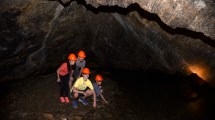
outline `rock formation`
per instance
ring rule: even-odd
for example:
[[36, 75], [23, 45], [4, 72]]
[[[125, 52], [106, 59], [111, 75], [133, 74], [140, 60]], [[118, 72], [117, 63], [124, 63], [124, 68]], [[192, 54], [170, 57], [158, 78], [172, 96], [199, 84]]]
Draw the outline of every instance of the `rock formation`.
[[213, 28], [215, 28], [215, 8], [214, 10], [215, 2], [212, 0], [189, 0], [185, 1], [179, 0], [129, 0], [86, 0], [86, 3], [91, 5], [97, 8], [98, 7], [102, 5], [105, 6], [116, 6], [114, 5], [125, 8], [135, 3], [139, 5], [141, 8], [151, 13], [153, 13], [157, 14], [164, 23], [172, 27], [173, 28], [184, 28], [198, 32], [201, 32], [207, 36], [212, 37], [210, 38], [215, 39], [215, 32]]
[[71, 51], [77, 53], [81, 48], [87, 52], [87, 65], [91, 67], [101, 67], [118, 69], [141, 70], [159, 70], [167, 73], [186, 72], [184, 73], [197, 72], [204, 79], [213, 85], [215, 82], [215, 77], [213, 74], [215, 70], [215, 33], [213, 28], [215, 28], [215, 16], [214, 2], [211, 0], [190, 0], [186, 1], [174, 0], [170, 1], [164, 0], [117, 0], [84, 0], [71, 1], [69, 5], [63, 6], [61, 2], [57, 1], [35, 0], [3, 0], [0, 4], [0, 27], [1, 29], [0, 34], [1, 38], [0, 51], [0, 70], [1, 80], [20, 78], [30, 75], [44, 74], [50, 72], [54, 72], [61, 63], [66, 60], [67, 56]]

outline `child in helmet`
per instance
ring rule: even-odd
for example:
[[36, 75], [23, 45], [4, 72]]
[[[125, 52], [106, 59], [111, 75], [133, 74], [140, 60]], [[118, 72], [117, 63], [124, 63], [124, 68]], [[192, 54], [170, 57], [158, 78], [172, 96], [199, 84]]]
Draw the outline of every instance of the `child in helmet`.
[[76, 60], [77, 60], [76, 55], [72, 53], [68, 56], [68, 61], [61, 64], [61, 66], [57, 69], [56, 73], [57, 71], [57, 82], [59, 83], [60, 87], [60, 100], [62, 103], [67, 102], [65, 103], [69, 103], [69, 97], [68, 99], [69, 91], [69, 80], [73, 78], [74, 65]]
[[101, 75], [96, 75], [95, 80], [95, 82], [93, 84], [94, 90], [96, 94], [97, 97], [101, 96], [101, 98], [105, 101], [103, 102], [108, 103], [104, 97], [103, 98], [102, 91], [103, 93], [102, 88], [102, 83], [103, 79]]
[[[73, 75], [75, 77], [70, 78], [69, 83], [69, 89], [71, 90], [73, 85], [73, 81], [79, 78], [81, 74], [81, 72], [85, 66], [86, 64], [86, 63], [85, 59], [86, 55], [84, 51], [80, 50], [78, 53], [78, 57], [75, 63], [75, 65]], [[70, 95], [69, 93], [70, 97], [71, 99], [72, 97], [71, 93]]]
[[77, 100], [80, 95], [79, 101], [83, 103], [85, 105], [87, 105], [88, 104], [86, 100], [86, 97], [88, 97], [92, 95], [93, 95], [94, 99], [93, 103], [93, 107], [96, 107], [96, 95], [94, 91], [94, 88], [91, 82], [88, 78], [89, 78], [90, 70], [88, 68], [84, 68], [82, 72], [82, 76], [84, 77], [79, 77], [74, 84], [72, 90], [69, 92], [73, 92], [73, 96], [74, 100], [73, 103], [73, 108], [77, 108]]
[[[78, 53], [78, 57], [76, 62], [75, 63], [75, 68], [74, 75], [75, 79], [77, 79], [81, 76], [81, 72], [85, 66], [86, 64], [86, 63], [85, 59], [86, 55], [84, 51], [80, 50]], [[71, 85], [72, 87], [72, 84]]]

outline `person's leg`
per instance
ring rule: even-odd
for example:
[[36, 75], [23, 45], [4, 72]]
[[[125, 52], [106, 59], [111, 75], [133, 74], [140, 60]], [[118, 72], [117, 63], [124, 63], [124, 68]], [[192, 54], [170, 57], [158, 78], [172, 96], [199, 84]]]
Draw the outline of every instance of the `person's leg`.
[[65, 101], [65, 100], [63, 96], [64, 92], [64, 88], [62, 76], [60, 76], [61, 81], [60, 86], [60, 100], [63, 104]]
[[78, 93], [74, 92], [73, 95], [74, 99], [77, 99], [79, 95]]
[[86, 96], [84, 96], [84, 98], [88, 97], [94, 94], [92, 93], [95, 91], [88, 89], [86, 92]]
[[65, 80], [64, 78], [65, 84], [64, 82], [65, 88], [65, 97], [68, 97], [70, 91], [69, 88], [69, 75], [65, 76]]
[[83, 103], [85, 105], [89, 104], [88, 103], [86, 100], [86, 97], [93, 95], [93, 90], [88, 89], [85, 91], [86, 95], [80, 98], [79, 101]]
[[65, 76], [64, 77], [64, 87], [65, 99], [66, 103], [69, 103], [69, 97], [68, 99], [69, 91], [69, 74]]
[[70, 79], [69, 82], [69, 90], [71, 90], [72, 86], [73, 80]]
[[72, 89], [73, 84], [73, 80], [69, 80], [69, 96], [71, 100], [73, 95], [72, 93], [70, 93], [71, 88]]
[[77, 106], [78, 108], [77, 103], [78, 96], [79, 94], [75, 92], [73, 94], [74, 101], [73, 102], [73, 108], [77, 108]]
[[60, 97], [63, 97], [64, 88], [62, 82], [60, 85]]

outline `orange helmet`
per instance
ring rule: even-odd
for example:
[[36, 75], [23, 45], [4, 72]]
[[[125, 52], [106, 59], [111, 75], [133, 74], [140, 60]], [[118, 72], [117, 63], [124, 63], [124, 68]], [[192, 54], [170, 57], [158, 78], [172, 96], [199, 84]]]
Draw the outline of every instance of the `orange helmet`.
[[82, 72], [84, 74], [90, 74], [90, 70], [88, 68], [84, 68]]
[[99, 82], [103, 81], [103, 79], [101, 75], [96, 75], [95, 80]]
[[83, 58], [87, 57], [86, 56], [84, 51], [80, 50], [78, 53], [78, 57]]
[[68, 57], [68, 59], [72, 61], [76, 61], [77, 59], [75, 54], [71, 53]]

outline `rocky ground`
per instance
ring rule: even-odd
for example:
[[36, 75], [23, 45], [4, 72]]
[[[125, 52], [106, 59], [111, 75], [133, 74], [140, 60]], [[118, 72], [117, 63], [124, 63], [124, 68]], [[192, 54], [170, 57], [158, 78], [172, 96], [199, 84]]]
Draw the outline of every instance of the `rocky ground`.
[[[111, 86], [108, 86], [107, 92], [104, 93], [104, 95], [111, 104], [107, 105], [100, 98], [97, 104], [97, 108], [95, 110], [92, 106], [92, 100], [90, 97], [88, 100], [90, 105], [86, 106], [82, 105], [80, 102], [77, 110], [72, 108], [72, 103], [60, 103], [59, 98], [59, 87], [56, 81], [56, 74], [51, 74], [49, 75], [41, 76], [27, 79], [18, 81], [15, 85], [13, 82], [9, 83], [4, 83], [6, 87], [2, 84], [1, 89], [7, 88], [8, 89], [1, 93], [5, 93], [1, 101], [1, 107], [2, 107], [1, 111], [2, 115], [1, 118], [6, 119], [15, 119], [13, 120], [22, 119], [37, 119], [41, 120], [48, 119], [57, 119], [55, 120], [67, 119], [71, 120], [75, 119], [79, 120], [84, 119], [108, 119], [114, 116], [111, 112], [114, 106], [113, 107], [114, 100], [113, 96], [118, 95], [116, 87], [113, 82], [107, 79], [104, 83], [104, 91], [106, 91], [107, 84], [111, 84]], [[9, 88], [6, 86], [10, 86]]]
[[67, 104], [60, 103], [59, 98], [59, 87], [56, 81], [56, 77], [55, 73], [29, 78], [23, 80], [9, 81], [0, 84], [1, 94], [0, 104], [1, 108], [0, 115], [1, 120], [9, 120], [7, 119], [16, 120], [102, 120], [153, 120], [214, 120], [213, 112], [211, 109], [215, 107], [213, 103], [214, 99], [214, 92], [194, 100], [190, 101], [185, 100], [180, 90], [182, 82], [178, 81], [171, 76], [167, 77], [160, 74], [127, 73], [125, 72], [119, 73], [115, 71], [103, 73], [105, 80], [103, 84], [105, 98], [109, 101], [110, 104], [105, 104], [102, 100], [98, 101], [96, 110], [92, 106], [92, 99], [88, 98], [89, 104], [86, 106], [79, 102], [78, 105], [78, 109], [73, 109], [71, 103]]

